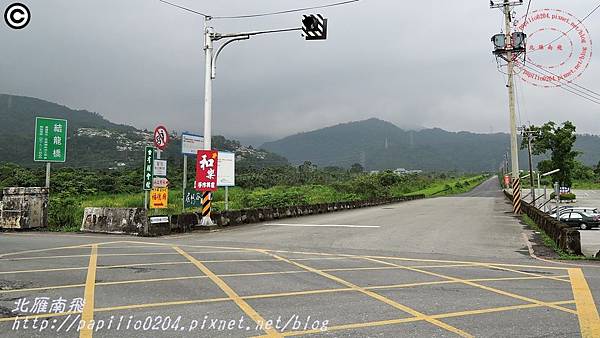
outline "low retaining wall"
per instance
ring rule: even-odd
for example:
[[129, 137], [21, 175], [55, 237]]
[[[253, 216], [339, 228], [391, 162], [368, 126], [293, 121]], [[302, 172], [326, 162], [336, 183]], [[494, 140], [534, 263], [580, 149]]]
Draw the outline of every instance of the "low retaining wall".
[[[424, 195], [417, 195], [398, 198], [376, 199], [364, 201], [359, 201], [328, 203], [310, 205], [270, 208], [251, 209], [217, 212], [212, 213], [212, 218], [218, 227], [225, 227], [256, 223], [278, 219], [296, 217], [334, 212], [400, 202], [421, 199], [425, 197]], [[173, 216], [172, 221], [172, 229], [178, 229], [178, 231], [184, 231], [199, 225], [200, 215], [195, 213]]]
[[2, 201], [0, 205], [0, 228], [11, 229], [28, 229], [42, 227], [46, 227], [48, 222], [48, 188], [40, 187], [11, 187], [3, 189], [2, 196]]
[[[354, 209], [413, 200], [425, 198], [424, 194], [398, 198], [378, 199], [363, 201], [344, 202], [274, 208], [251, 209], [217, 212], [212, 213], [212, 217], [216, 224], [215, 227], [200, 227], [201, 214], [197, 213], [189, 213], [167, 216], [147, 216], [147, 211], [141, 208], [85, 208], [81, 231], [128, 234], [143, 236], [159, 236], [174, 233], [188, 232], [197, 229], [212, 229], [268, 221], [276, 219], [295, 217]], [[155, 223], [150, 220], [169, 216], [169, 225], [159, 221]]]
[[[542, 211], [530, 205], [530, 204], [522, 200], [522, 209], [557, 245], [560, 249], [569, 254], [576, 255], [582, 255], [580, 234], [578, 230], [558, 221]], [[506, 197], [512, 202], [512, 194], [511, 194], [505, 190], [504, 192]]]
[[142, 208], [115, 208], [93, 207], [88, 207], [84, 209], [84, 214], [81, 229], [81, 231], [90, 232], [109, 233], [124, 234], [143, 235], [148, 233], [149, 224], [146, 210]]

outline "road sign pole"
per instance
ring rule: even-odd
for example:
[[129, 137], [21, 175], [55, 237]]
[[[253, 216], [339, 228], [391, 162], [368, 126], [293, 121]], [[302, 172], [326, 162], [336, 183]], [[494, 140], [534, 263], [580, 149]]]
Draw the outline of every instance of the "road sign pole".
[[[204, 150], [211, 150], [211, 146], [212, 132], [211, 128], [212, 122], [212, 73], [213, 51], [213, 43], [211, 34], [211, 30], [208, 24], [210, 19], [208, 16], [205, 20], [205, 44], [204, 48], [205, 52], [205, 93], [204, 116]], [[214, 225], [214, 223], [210, 217], [210, 204], [209, 202], [208, 211], [201, 221], [201, 225], [206, 226]], [[212, 198], [212, 194], [208, 194], [208, 199]]]
[[188, 167], [187, 160], [187, 155], [184, 154], [183, 157], [183, 177], [182, 182], [183, 180], [182, 189], [182, 213], [185, 208], [185, 192], [187, 184], [187, 174], [188, 176], [187, 169], [187, 165]]
[[229, 209], [228, 206], [228, 192], [229, 188], [227, 185], [225, 188], [225, 210], [227, 211]]
[[144, 209], [148, 210], [148, 191], [144, 191]]
[[52, 163], [48, 162], [46, 164], [46, 174], [45, 183], [45, 187], [48, 188], [50, 187], [50, 180], [51, 164]]

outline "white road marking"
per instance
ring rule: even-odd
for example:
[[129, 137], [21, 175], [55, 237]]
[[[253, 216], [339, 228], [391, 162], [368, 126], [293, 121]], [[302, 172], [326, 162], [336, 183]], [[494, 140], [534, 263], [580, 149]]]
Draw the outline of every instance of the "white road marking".
[[380, 228], [380, 226], [362, 225], [339, 225], [317, 224], [293, 224], [273, 223], [269, 223], [265, 225], [276, 226], [281, 226], [302, 227], [334, 227], [355, 228]]

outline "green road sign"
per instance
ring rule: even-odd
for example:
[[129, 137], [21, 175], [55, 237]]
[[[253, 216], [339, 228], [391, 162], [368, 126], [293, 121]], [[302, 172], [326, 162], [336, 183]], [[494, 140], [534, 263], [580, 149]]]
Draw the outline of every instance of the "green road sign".
[[67, 120], [59, 119], [36, 117], [36, 121], [34, 151], [34, 161], [49, 162], [66, 162], [67, 127]]
[[186, 189], [184, 193], [184, 208], [198, 208], [202, 206], [202, 192], [197, 191], [193, 190], [188, 190]]
[[154, 152], [154, 147], [146, 147], [145, 152], [144, 169], [143, 190], [148, 191], [152, 189], [153, 181], [153, 174]]

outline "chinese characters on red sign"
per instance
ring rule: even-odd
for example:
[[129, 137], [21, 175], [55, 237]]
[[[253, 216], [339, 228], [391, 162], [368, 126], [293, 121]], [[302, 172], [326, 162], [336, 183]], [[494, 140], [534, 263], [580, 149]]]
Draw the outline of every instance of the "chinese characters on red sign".
[[199, 191], [217, 191], [217, 180], [218, 152], [210, 150], [200, 150], [197, 152], [196, 169], [196, 174], [195, 189]]

